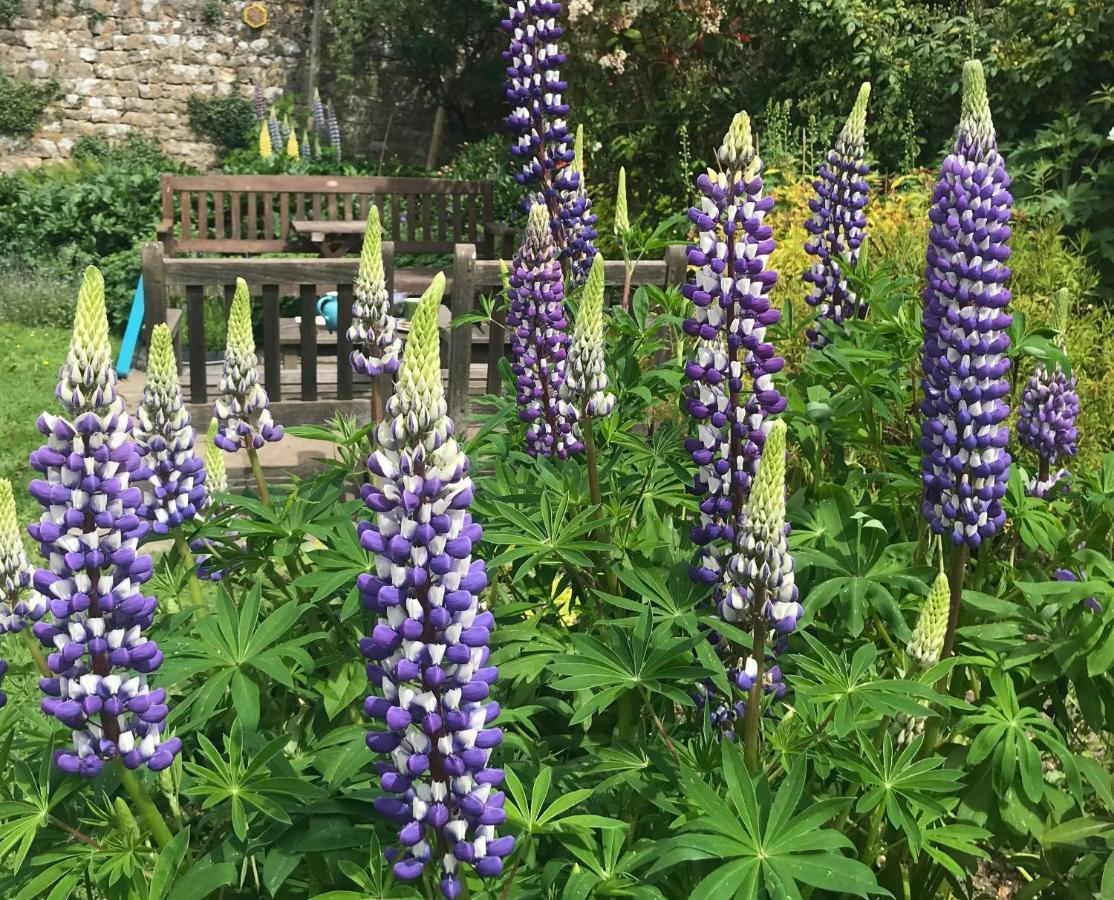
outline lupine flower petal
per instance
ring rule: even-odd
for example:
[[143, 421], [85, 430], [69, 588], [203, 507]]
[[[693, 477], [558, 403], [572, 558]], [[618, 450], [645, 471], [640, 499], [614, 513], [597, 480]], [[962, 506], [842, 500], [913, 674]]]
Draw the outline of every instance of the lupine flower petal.
[[135, 427], [135, 436], [142, 458], [141, 470], [135, 474], [135, 480], [143, 482], [143, 501], [136, 513], [148, 521], [154, 534], [166, 534], [171, 529], [194, 518], [207, 504], [206, 473], [201, 459], [194, 455], [194, 431], [182, 395], [170, 330], [164, 323], [152, 329], [146, 384]]
[[483, 533], [468, 511], [472, 490], [468, 460], [456, 441], [441, 382], [437, 317], [445, 281], [440, 273], [423, 297], [414, 316], [402, 366], [368, 466], [372, 477], [363, 494], [374, 519], [360, 523], [361, 543], [374, 549], [375, 569], [357, 581], [363, 602], [378, 618], [371, 635], [361, 645], [375, 693], [366, 700], [365, 712], [384, 727], [368, 735], [368, 747], [389, 757], [378, 765], [383, 796], [376, 800], [376, 810], [399, 823], [399, 846], [387, 852], [397, 878], [416, 880], [437, 851], [442, 895], [451, 899], [460, 893], [460, 863], [470, 864], [481, 877], [497, 876], [514, 842], [509, 838], [496, 839], [495, 825], [504, 819], [502, 794], [495, 790], [503, 775], [489, 766], [490, 753], [502, 739], [487, 698], [494, 675], [487, 641], [495, 621], [475, 596], [486, 584], [483, 560], [474, 560], [471, 551]]
[[575, 431], [576, 409], [560, 402], [560, 392], [566, 378], [569, 340], [563, 300], [562, 276], [544, 206], [537, 204], [530, 209], [527, 227], [509, 279], [509, 308], [506, 317], [514, 360], [511, 368], [516, 377], [520, 419], [527, 424], [527, 452], [534, 456], [555, 456], [563, 458], [584, 448]]
[[73, 731], [74, 749], [56, 751], [55, 760], [63, 771], [90, 777], [97, 775], [106, 761], [119, 757], [130, 769], [145, 764], [154, 769], [165, 768], [182, 748], [179, 738], [163, 738], [166, 713], [165, 691], [150, 689], [146, 678], [160, 666], [163, 654], [144, 634], [156, 612], [156, 601], [139, 590], [152, 574], [151, 557], [136, 551], [148, 525], [137, 515], [142, 493], [130, 482], [142, 465], [140, 451], [131, 434], [132, 424], [116, 388], [101, 275], [90, 267], [80, 290], [73, 337], [56, 393], [67, 417], [42, 414], [38, 424], [48, 443], [31, 456], [31, 465], [41, 476], [30, 488], [45, 506], [39, 524], [29, 528], [50, 568], [36, 570], [32, 579], [36, 592], [28, 606], [31, 617], [40, 618], [49, 610], [53, 621], [36, 623], [33, 633], [51, 651], [46, 660], [56, 676], [42, 679], [43, 709]]
[[397, 321], [390, 311], [390, 302], [382, 257], [382, 236], [379, 210], [373, 204], [369, 211], [358, 271], [353, 290], [353, 319], [347, 335], [352, 346], [351, 361], [353, 371], [372, 377], [386, 373], [393, 374], [399, 369], [402, 344], [397, 333]]
[[250, 301], [247, 284], [243, 279], [237, 279], [237, 285], [229, 316], [224, 370], [219, 385], [220, 397], [215, 401], [214, 411], [220, 425], [214, 441], [225, 452], [235, 452], [249, 444], [258, 450], [266, 442], [275, 442], [283, 437], [283, 428], [273, 423], [266, 391], [259, 381], [250, 313]]
[[[866, 301], [856, 295], [841, 267], [845, 257], [853, 268], [857, 263], [867, 224], [864, 210], [869, 195], [865, 176], [870, 172], [865, 157], [865, 117], [870, 84], [863, 83], [851, 114], [813, 184], [817, 196], [808, 202], [813, 215], [804, 225], [810, 236], [805, 245], [805, 251], [817, 258], [803, 279], [813, 286], [805, 301], [818, 309], [820, 317], [829, 319], [837, 326], [852, 318], [865, 318], [868, 311]], [[816, 329], [808, 331], [812, 347], [822, 347], [826, 340]]]
[[1005, 284], [1009, 277], [1010, 181], [996, 143], [981, 64], [974, 60], [964, 65], [962, 114], [952, 154], [945, 160], [929, 213], [932, 224], [927, 259], [923, 319], [924, 323], [921, 440], [924, 493], [922, 512], [934, 532], [975, 548], [995, 534], [1006, 521], [1002, 502], [1009, 476], [1007, 381], [1010, 315], [1006, 311], [1011, 295]]

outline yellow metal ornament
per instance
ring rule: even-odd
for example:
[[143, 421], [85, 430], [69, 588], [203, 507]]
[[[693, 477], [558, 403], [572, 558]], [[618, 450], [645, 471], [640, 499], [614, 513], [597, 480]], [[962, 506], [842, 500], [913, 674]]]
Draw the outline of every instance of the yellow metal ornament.
[[268, 21], [268, 12], [265, 6], [261, 3], [257, 2], [252, 2], [243, 10], [243, 21], [250, 27], [257, 30], [265, 26]]

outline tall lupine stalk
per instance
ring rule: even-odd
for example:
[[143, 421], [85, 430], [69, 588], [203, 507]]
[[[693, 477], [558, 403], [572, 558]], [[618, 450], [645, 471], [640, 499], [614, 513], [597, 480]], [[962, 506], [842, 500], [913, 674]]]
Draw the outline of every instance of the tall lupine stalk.
[[510, 152], [520, 167], [515, 177], [528, 193], [525, 203], [528, 207], [540, 203], [546, 208], [558, 257], [563, 260], [570, 252], [569, 216], [564, 209], [566, 199], [575, 196], [579, 188], [580, 176], [573, 166], [575, 155], [565, 119], [570, 109], [563, 99], [567, 85], [560, 77], [559, 68], [566, 60], [557, 43], [564, 31], [557, 21], [562, 4], [548, 0], [505, 0], [509, 12], [501, 24], [510, 37], [510, 46], [503, 54], [508, 78], [506, 95], [513, 108], [507, 120], [515, 139]]
[[328, 105], [325, 110], [327, 126], [327, 131], [335, 162], [340, 163], [342, 158], [341, 133], [338, 119], [333, 105]]
[[1011, 295], [1005, 284], [1009, 277], [1010, 181], [996, 143], [981, 63], [971, 60], [964, 65], [962, 112], [952, 153], [945, 160], [929, 213], [931, 224], [923, 298], [922, 461], [924, 492], [922, 512], [935, 533], [949, 537], [954, 548], [948, 577], [951, 588], [949, 620], [942, 657], [952, 653], [968, 553], [992, 537], [1006, 521], [1002, 503], [1009, 475], [1007, 382], [1010, 315], [1006, 311]]
[[[867, 317], [868, 307], [865, 299], [857, 296], [842, 268], [844, 257], [852, 269], [857, 264], [862, 243], [865, 238], [867, 222], [864, 210], [868, 199], [868, 187], [864, 177], [870, 172], [865, 157], [865, 117], [871, 84], [863, 82], [851, 113], [813, 184], [817, 196], [808, 203], [813, 216], [804, 224], [811, 238], [805, 242], [805, 251], [817, 259], [802, 279], [814, 287], [805, 298], [810, 305], [818, 308], [820, 318], [826, 318], [837, 326], [850, 319]], [[821, 348], [827, 341], [817, 329], [810, 328], [808, 332], [812, 348]]]
[[297, 135], [296, 129], [292, 128], [287, 138], [286, 149], [286, 155], [288, 159], [300, 159], [300, 147]]
[[142, 458], [141, 467], [134, 477], [143, 486], [143, 500], [136, 513], [148, 522], [152, 531], [159, 535], [172, 534], [181, 556], [191, 572], [190, 585], [194, 606], [200, 610], [204, 604], [191, 552], [181, 527], [196, 518], [208, 503], [204, 462], [194, 454], [195, 432], [183, 399], [171, 334], [165, 323], [153, 327], [150, 343], [147, 378], [142, 401], [137, 413], [135, 436]]
[[595, 226], [599, 218], [592, 213], [592, 203], [587, 193], [585, 173], [584, 138], [583, 126], [577, 126], [574, 144], [574, 156], [570, 168], [570, 186], [563, 191], [561, 202], [561, 223], [566, 239], [566, 252], [565, 257], [568, 267], [570, 285], [574, 287], [584, 283], [594, 259], [599, 254], [594, 242], [598, 235]]
[[350, 360], [354, 371], [372, 378], [373, 415], [376, 422], [383, 420], [382, 400], [376, 379], [383, 374], [392, 375], [398, 371], [401, 361], [402, 344], [398, 336], [398, 321], [391, 313], [391, 298], [388, 291], [382, 255], [382, 234], [379, 209], [373, 204], [369, 211], [358, 271], [354, 284], [352, 323], [347, 333], [352, 348]]
[[416, 880], [431, 861], [438, 867], [442, 894], [450, 900], [464, 892], [459, 863], [469, 863], [482, 878], [500, 875], [503, 858], [513, 850], [514, 837], [496, 837], [495, 826], [505, 821], [504, 795], [496, 790], [504, 773], [489, 766], [490, 753], [503, 740], [501, 730], [491, 726], [500, 706], [488, 698], [498, 670], [490, 665], [488, 642], [495, 618], [479, 603], [478, 594], [488, 585], [484, 562], [471, 556], [483, 533], [468, 512], [474, 494], [467, 459], [456, 441], [441, 382], [437, 314], [444, 288], [444, 277], [439, 273], [418, 304], [394, 393], [387, 405], [387, 419], [379, 424], [377, 446], [368, 463], [372, 481], [362, 491], [374, 520], [359, 523], [361, 546], [375, 554], [375, 570], [358, 578], [363, 603], [378, 616], [372, 635], [361, 643], [374, 693], [365, 704], [366, 714], [387, 726], [368, 735], [368, 747], [389, 757], [377, 765], [384, 794], [374, 802], [377, 810], [400, 825], [399, 846], [387, 852], [397, 878]]
[[[116, 388], [105, 307], [103, 279], [95, 268], [87, 269], [78, 300], [73, 338], [56, 393], [65, 415], [42, 414], [37, 424], [48, 443], [31, 455], [31, 465], [42, 477], [30, 483], [30, 493], [45, 507], [39, 523], [29, 528], [49, 566], [34, 572], [35, 599], [27, 606], [36, 619], [49, 611], [54, 621], [36, 623], [34, 633], [51, 652], [47, 663], [55, 676], [41, 680], [44, 710], [73, 731], [74, 749], [56, 751], [55, 760], [64, 772], [96, 777], [106, 761], [119, 758], [129, 770], [145, 765], [156, 772], [170, 765], [181, 748], [180, 738], [163, 739], [167, 710], [165, 690], [149, 688], [147, 676], [159, 668], [163, 657], [156, 644], [143, 635], [155, 616], [156, 600], [140, 591], [153, 572], [150, 557], [137, 551], [148, 525], [136, 514], [143, 496], [130, 480], [141, 466], [140, 449], [132, 438], [132, 424]], [[150, 820], [150, 801], [132, 777], [125, 783]], [[156, 811], [151, 825], [161, 843], [170, 838]]]
[[692, 491], [699, 499], [700, 521], [691, 529], [692, 540], [702, 549], [690, 572], [695, 581], [719, 586], [725, 571], [725, 558], [734, 548], [736, 523], [740, 522], [768, 429], [767, 417], [781, 412], [787, 403], [773, 384], [773, 375], [785, 365], [765, 336], [766, 328], [778, 321], [781, 313], [770, 305], [769, 293], [778, 275], [768, 267], [768, 258], [775, 246], [771, 228], [763, 222], [774, 201], [762, 193], [761, 164], [753, 145], [748, 114], [738, 113], [717, 153], [717, 166], [699, 177], [696, 184], [702, 195], [700, 207], [690, 208], [689, 215], [699, 231], [699, 244], [688, 249], [688, 260], [697, 269], [692, 281], [682, 286], [682, 293], [694, 303], [693, 316], [684, 321], [683, 331], [697, 340], [696, 355], [684, 368], [690, 383], [684, 390], [684, 406], [697, 422], [697, 433], [684, 444], [698, 467]]
[[614, 234], [623, 256], [624, 262], [624, 283], [620, 304], [624, 312], [628, 310], [629, 306], [633, 272], [633, 262], [631, 258], [630, 247], [631, 225], [629, 215], [625, 167], [620, 166], [618, 177], [615, 202], [614, 223]]
[[264, 92], [262, 87], [258, 80], [253, 80], [253, 106], [256, 118], [259, 122], [264, 122], [267, 117], [268, 106]]
[[318, 90], [315, 88], [312, 103], [312, 112], [315, 131], [320, 136], [327, 136], [328, 132], [327, 118], [324, 105], [322, 101]]
[[[203, 458], [209, 502], [205, 508], [209, 516], [213, 515], [219, 508], [220, 501], [216, 499], [217, 495], [229, 492], [224, 453], [214, 440], [218, 431], [218, 421], [212, 418], [204, 448]], [[211, 544], [203, 538], [197, 538], [190, 545], [190, 550], [197, 554], [194, 565], [194, 573], [198, 579], [217, 582], [223, 578], [224, 570], [219, 567], [219, 559], [215, 565]], [[199, 609], [203, 614], [207, 609], [200, 605]]]
[[769, 427], [765, 449], [743, 514], [737, 521], [735, 548], [729, 563], [720, 614], [727, 621], [739, 624], [752, 632], [752, 647], [747, 657], [733, 674], [737, 685], [747, 692], [743, 724], [744, 758], [751, 773], [758, 771], [758, 735], [762, 709], [762, 693], [772, 692], [779, 697], [784, 694], [779, 667], [767, 664], [767, 657], [777, 653], [803, 613], [795, 583], [794, 560], [789, 551], [785, 513], [786, 471], [786, 425], [778, 418]]
[[261, 499], [269, 505], [270, 497], [256, 451], [266, 442], [278, 442], [283, 436], [283, 427], [274, 423], [268, 407], [269, 399], [265, 389], [259, 382], [250, 310], [250, 298], [246, 282], [241, 277], [237, 282], [228, 322], [226, 353], [224, 368], [219, 384], [220, 395], [213, 406], [219, 426], [213, 441], [224, 451], [233, 453], [242, 448], [246, 449]]
[[273, 108], [270, 111], [266, 124], [271, 148], [273, 152], [279, 149], [283, 146], [283, 137], [281, 127]]
[[560, 403], [560, 390], [566, 379], [568, 342], [562, 275], [545, 206], [536, 204], [530, 208], [526, 230], [509, 279], [509, 308], [505, 320], [511, 332], [512, 371], [516, 377], [519, 418], [527, 424], [527, 452], [533, 456], [556, 456], [562, 459], [584, 448], [575, 432], [576, 410]]
[[[943, 571], [943, 557], [941, 556], [939, 572], [930, 589], [919, 615], [906, 649], [906, 654], [912, 670], [918, 672], [929, 669], [940, 660], [944, 645], [949, 614], [950, 588], [947, 574]], [[901, 713], [896, 720], [898, 727], [897, 741], [901, 745], [908, 745], [925, 729], [925, 717]], [[934, 735], [930, 735], [934, 744]]]
[[[1044, 363], [1038, 363], [1023, 394], [1019, 408], [1017, 427], [1019, 443], [1036, 454], [1039, 460], [1039, 472], [1027, 488], [1032, 496], [1044, 497], [1070, 473], [1064, 468], [1052, 473], [1052, 468], [1060, 458], [1075, 456], [1078, 433], [1076, 422], [1079, 410], [1079, 396], [1077, 392], [1075, 375], [1067, 376], [1058, 362], [1049, 370]], [[1065, 351], [1064, 335], [1070, 310], [1070, 295], [1067, 287], [1057, 291], [1055, 315], [1056, 343], [1061, 352]]]
[[259, 154], [264, 159], [268, 159], [272, 158], [274, 154], [272, 137], [270, 131], [268, 122], [263, 122], [260, 127], [258, 142]]
[[566, 376], [558, 391], [564, 404], [573, 407], [565, 413], [567, 419], [577, 420], [585, 446], [591, 499], [597, 507], [602, 505], [594, 432], [594, 419], [606, 417], [614, 408], [616, 397], [608, 391], [609, 381], [606, 371], [605, 344], [603, 322], [604, 280], [604, 260], [598, 254], [593, 260], [572, 331], [572, 341], [566, 364]]
[[[30, 569], [21, 539], [11, 483], [6, 479], [0, 479], [0, 635], [22, 632], [29, 609], [21, 596], [30, 583]], [[7, 662], [0, 657], [0, 683], [7, 670]], [[6, 695], [0, 690], [0, 708], [6, 703]], [[40, 652], [38, 659], [43, 660]]]

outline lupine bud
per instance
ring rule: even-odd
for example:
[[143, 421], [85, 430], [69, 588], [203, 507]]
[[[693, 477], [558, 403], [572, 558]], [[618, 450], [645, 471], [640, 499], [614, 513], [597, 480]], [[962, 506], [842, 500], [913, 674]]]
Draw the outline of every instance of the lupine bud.
[[[30, 572], [19, 530], [13, 493], [10, 481], [0, 478], [0, 635], [22, 630], [28, 610], [21, 594], [30, 582]], [[7, 662], [0, 657], [0, 684], [7, 669]], [[6, 695], [0, 690], [0, 708], [6, 703]]]
[[259, 381], [252, 328], [248, 287], [244, 279], [238, 279], [228, 321], [226, 353], [223, 373], [219, 385], [220, 396], [214, 404], [215, 415], [219, 422], [219, 429], [214, 439], [217, 445], [227, 452], [235, 452], [249, 444], [257, 450], [266, 442], [276, 442], [283, 437], [283, 428], [274, 424], [268, 407], [269, 401], [266, 391]]
[[365, 712], [386, 725], [368, 735], [369, 748], [388, 757], [377, 765], [383, 794], [375, 802], [376, 809], [399, 825], [400, 846], [386, 851], [397, 878], [408, 881], [419, 878], [428, 862], [438, 867], [442, 896], [452, 900], [463, 891], [460, 865], [467, 862], [481, 878], [498, 876], [515, 843], [512, 837], [497, 838], [495, 827], [505, 821], [502, 770], [489, 767], [491, 753], [503, 736], [493, 724], [500, 707], [489, 696], [498, 672], [489, 662], [488, 640], [495, 620], [477, 599], [487, 582], [484, 562], [471, 554], [482, 539], [482, 530], [468, 512], [473, 492], [468, 460], [455, 439], [441, 381], [437, 317], [445, 281], [439, 273], [416, 310], [394, 394], [387, 404], [387, 418], [379, 425], [377, 447], [368, 461], [372, 481], [363, 489], [364, 502], [374, 515], [359, 525], [360, 544], [375, 555], [375, 567], [357, 581], [364, 605], [377, 615], [374, 631], [361, 643], [374, 693], [366, 699]]
[[[865, 82], [860, 88], [854, 107], [825, 163], [821, 165], [818, 178], [812, 183], [817, 197], [808, 202], [813, 217], [804, 224], [811, 237], [805, 244], [806, 252], [818, 258], [802, 278], [814, 288], [805, 298], [809, 304], [818, 308], [820, 317], [828, 319], [838, 326], [848, 319], [865, 318], [868, 310], [866, 301], [856, 295], [841, 267], [844, 256], [852, 268], [857, 264], [861, 245], [865, 238], [867, 221], [864, 210], [869, 195], [865, 177], [870, 171], [865, 159], [865, 120], [870, 84]], [[813, 347], [822, 347], [826, 341], [818, 331], [810, 328], [808, 333]]]
[[390, 310], [391, 299], [388, 293], [382, 256], [382, 240], [379, 209], [373, 204], [369, 210], [357, 277], [354, 284], [353, 317], [347, 336], [352, 346], [351, 364], [354, 371], [371, 377], [396, 373], [400, 365], [402, 345], [397, 332], [398, 323]]
[[36, 619], [49, 610], [53, 621], [36, 623], [33, 633], [50, 651], [46, 661], [56, 677], [42, 678], [43, 709], [72, 731], [75, 749], [56, 751], [55, 760], [64, 771], [91, 777], [98, 774], [106, 761], [119, 757], [130, 769], [145, 764], [155, 771], [168, 767], [182, 747], [179, 738], [162, 739], [167, 711], [165, 690], [149, 688], [146, 677], [160, 666], [164, 655], [145, 634], [156, 612], [156, 601], [139, 590], [152, 574], [151, 558], [137, 550], [148, 526], [137, 514], [142, 492], [130, 482], [141, 465], [140, 451], [131, 434], [132, 424], [117, 390], [109, 342], [103, 280], [96, 269], [88, 268], [79, 296], [70, 351], [61, 372], [57, 395], [66, 416], [42, 415], [37, 426], [48, 442], [31, 456], [30, 465], [43, 476], [30, 484], [30, 492], [44, 507], [40, 522], [29, 528], [50, 568], [36, 569], [32, 581], [36, 594], [28, 608]]
[[269, 123], [265, 121], [260, 125], [259, 138], [259, 153], [262, 158], [267, 159], [272, 158], [273, 154], [272, 140], [269, 129]]
[[630, 229], [630, 225], [627, 196], [625, 167], [619, 166], [618, 181], [615, 204], [614, 221], [614, 232], [616, 236], [623, 240]]
[[575, 409], [560, 403], [560, 390], [566, 379], [568, 345], [567, 324], [564, 307], [562, 277], [544, 205], [537, 204], [531, 207], [523, 240], [510, 277], [510, 305], [506, 316], [514, 360], [511, 368], [516, 378], [519, 418], [527, 424], [527, 452], [533, 456], [555, 456], [563, 458], [584, 448], [575, 432]]
[[312, 158], [313, 154], [310, 131], [308, 125], [303, 132], [300, 148], [300, 156], [303, 160]]
[[763, 454], [743, 515], [739, 520], [734, 552], [728, 567], [728, 580], [719, 611], [726, 621], [753, 625], [751, 614], [755, 592], [759, 590], [763, 601], [762, 611], [770, 627], [779, 635], [786, 635], [795, 629], [797, 621], [803, 613], [795, 583], [794, 562], [788, 546], [785, 512], [786, 442], [786, 425], [779, 418], [770, 425]]
[[577, 417], [579, 410], [597, 418], [607, 416], [615, 405], [615, 396], [608, 392], [609, 381], [606, 373], [605, 346], [603, 327], [604, 270], [603, 258], [597, 255], [593, 261], [574, 324], [565, 380], [560, 387], [560, 397], [575, 408], [571, 413], [566, 411], [566, 417]]
[[562, 189], [560, 218], [566, 244], [563, 258], [568, 261], [570, 285], [574, 287], [583, 283], [598, 251], [593, 242], [598, 235], [595, 226], [598, 218], [591, 212], [592, 204], [587, 192], [584, 171], [583, 126], [578, 126], [574, 146], [574, 155], [566, 181], [566, 186]]
[[763, 222], [773, 205], [773, 197], [763, 196], [761, 164], [754, 147], [747, 113], [737, 114], [717, 154], [717, 166], [696, 179], [702, 204], [688, 212], [699, 233], [698, 244], [688, 249], [688, 261], [696, 270], [693, 280], [681, 286], [683, 295], [694, 303], [693, 315], [682, 324], [686, 334], [697, 339], [696, 355], [684, 368], [691, 383], [684, 388], [684, 405], [696, 422], [696, 435], [684, 443], [698, 469], [692, 490], [699, 498], [700, 519], [690, 534], [701, 551], [690, 573], [695, 580], [714, 585], [722, 581], [724, 556], [732, 551], [736, 525], [742, 515], [768, 427], [767, 417], [782, 411], [787, 403], [773, 383], [773, 375], [785, 366], [765, 337], [767, 328], [778, 321], [781, 313], [770, 304], [769, 293], [778, 276], [767, 264], [775, 245], [771, 227]]
[[154, 533], [162, 535], [179, 525], [194, 518], [207, 503], [206, 474], [201, 460], [194, 453], [194, 430], [182, 396], [171, 334], [166, 324], [158, 324], [152, 330], [148, 363], [147, 381], [137, 417], [135, 436], [142, 457], [140, 470], [134, 475], [135, 481], [143, 481], [143, 502], [136, 512], [149, 522]]
[[939, 662], [944, 644], [948, 622], [950, 603], [950, 589], [947, 575], [941, 570], [933, 582], [918, 618], [907, 648], [908, 655], [919, 667], [927, 669]]
[[[1038, 363], [1022, 395], [1017, 422], [1018, 439], [1022, 446], [1036, 453], [1042, 459], [1042, 468], [1048, 471], [1047, 477], [1036, 476], [1027, 488], [1032, 496], [1044, 497], [1069, 474], [1066, 469], [1052, 470], [1059, 458], [1075, 456], [1078, 433], [1076, 422], [1079, 410], [1079, 396], [1077, 392], [1075, 375], [1068, 377], [1057, 362], [1049, 372], [1044, 363]], [[1070, 309], [1070, 294], [1065, 287], [1057, 292], [1055, 314], [1056, 342], [1062, 352], [1065, 348], [1064, 333]]]
[[932, 224], [927, 259], [923, 320], [924, 325], [921, 440], [924, 493], [922, 512], [936, 534], [947, 535], [953, 544], [967, 543], [973, 550], [999, 530], [1007, 518], [1002, 503], [1009, 475], [1007, 382], [1010, 315], [1006, 311], [1011, 295], [1005, 284], [1009, 277], [1010, 181], [996, 143], [981, 64], [974, 60], [964, 65], [962, 114], [953, 150], [945, 161], [929, 213]]
[[286, 150], [286, 154], [289, 159], [296, 159], [300, 158], [300, 148], [295, 128], [291, 130], [287, 139]]
[[[216, 419], [212, 419], [208, 431], [208, 439], [204, 448], [204, 465], [206, 476], [206, 486], [210, 497], [209, 510], [215, 509], [216, 495], [228, 492], [227, 472], [223, 452], [215, 441], [219, 424]], [[221, 581], [225, 573], [213, 553], [213, 545], [204, 538], [198, 538], [191, 542], [191, 549], [195, 555], [195, 569], [199, 579], [211, 581]]]

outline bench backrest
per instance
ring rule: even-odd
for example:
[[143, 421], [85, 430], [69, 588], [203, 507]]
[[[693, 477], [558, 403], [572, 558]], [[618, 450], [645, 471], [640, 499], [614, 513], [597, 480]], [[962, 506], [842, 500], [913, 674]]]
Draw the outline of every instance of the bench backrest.
[[495, 221], [491, 182], [401, 177], [264, 175], [222, 175], [180, 176], [162, 175], [162, 222], [158, 230], [169, 257], [192, 253], [255, 254], [282, 252], [312, 252], [315, 248], [293, 229], [294, 221], [365, 221], [372, 203], [379, 207], [386, 238], [394, 242], [397, 253], [450, 253], [458, 242], [476, 244], [483, 259], [493, 241], [484, 226]]

